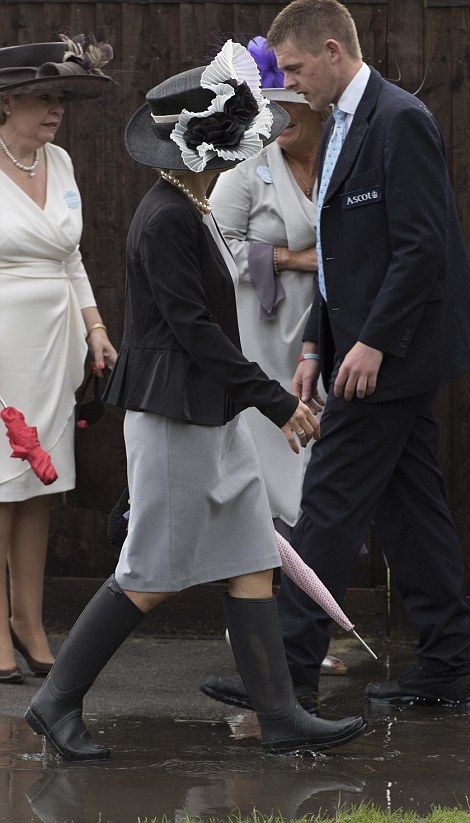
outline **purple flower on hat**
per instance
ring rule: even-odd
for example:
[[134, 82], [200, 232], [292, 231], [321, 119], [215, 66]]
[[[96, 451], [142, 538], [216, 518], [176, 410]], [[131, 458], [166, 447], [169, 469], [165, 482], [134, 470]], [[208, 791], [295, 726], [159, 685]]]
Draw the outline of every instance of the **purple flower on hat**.
[[248, 42], [247, 49], [257, 64], [261, 78], [261, 88], [284, 88], [284, 72], [278, 66], [274, 49], [268, 48], [266, 37], [258, 36]]

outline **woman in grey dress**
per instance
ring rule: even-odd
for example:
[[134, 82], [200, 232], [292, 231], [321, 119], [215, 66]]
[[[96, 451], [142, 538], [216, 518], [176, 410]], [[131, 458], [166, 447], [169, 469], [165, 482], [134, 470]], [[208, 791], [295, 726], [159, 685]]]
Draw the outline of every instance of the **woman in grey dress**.
[[127, 247], [126, 317], [123, 343], [106, 394], [108, 401], [126, 407], [125, 432], [131, 505], [129, 530], [115, 574], [105, 583], [85, 609], [62, 648], [48, 680], [34, 698], [25, 717], [35, 732], [45, 735], [67, 760], [97, 760], [109, 757], [109, 750], [93, 743], [82, 718], [82, 700], [99, 672], [146, 612], [176, 592], [194, 584], [229, 577], [230, 583], [224, 606], [235, 655], [260, 721], [263, 746], [270, 750], [322, 749], [339, 745], [359, 735], [365, 727], [361, 717], [332, 722], [311, 716], [297, 703], [286, 662], [272, 590], [272, 569], [280, 563], [265, 487], [249, 431], [239, 412], [253, 404], [282, 429], [295, 451], [318, 434], [319, 426], [311, 410], [264, 373], [258, 365], [245, 359], [241, 353], [231, 269], [236, 274], [204, 196], [213, 174], [256, 153], [288, 123], [284, 111], [261, 96], [256, 66], [245, 48], [228, 41], [209, 67], [184, 72], [152, 89], [126, 129], [126, 146], [136, 161], [161, 169], [161, 178], [140, 203], [130, 228]]

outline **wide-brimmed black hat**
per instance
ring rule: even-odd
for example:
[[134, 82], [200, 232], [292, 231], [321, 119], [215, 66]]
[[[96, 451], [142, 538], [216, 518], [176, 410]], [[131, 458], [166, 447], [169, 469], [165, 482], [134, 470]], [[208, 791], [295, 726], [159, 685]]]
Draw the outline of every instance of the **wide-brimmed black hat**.
[[68, 99], [80, 99], [96, 97], [115, 83], [113, 80], [102, 73], [101, 68], [112, 59], [112, 48], [107, 44], [92, 41], [86, 47], [84, 36], [71, 39], [67, 38], [60, 42], [27, 44], [0, 49], [0, 95], [26, 93], [36, 91], [65, 91]]
[[[252, 94], [246, 82], [239, 82], [243, 72], [239, 71], [238, 80], [230, 76], [234, 66], [221, 69], [229, 76], [218, 80], [221, 72], [214, 74], [212, 84], [219, 92], [207, 87], [207, 73], [212, 64], [185, 71], [166, 80], [149, 91], [146, 96], [146, 103], [138, 109], [129, 122], [125, 132], [125, 145], [131, 156], [141, 164], [159, 169], [188, 170], [200, 145], [213, 147], [213, 151], [207, 151], [204, 168], [216, 170], [225, 168], [257, 154], [266, 145], [276, 139], [289, 123], [289, 116], [283, 108], [261, 96], [251, 81]], [[259, 86], [259, 72], [246, 49], [229, 41], [231, 45], [244, 50], [254, 67]], [[256, 129], [256, 119], [263, 121], [260, 131], [254, 136]], [[250, 151], [251, 144], [251, 155], [237, 157], [234, 155]], [[192, 168], [194, 172], [203, 168]], [[229, 94], [220, 93], [225, 89]], [[250, 81], [253, 75], [247, 75]]]

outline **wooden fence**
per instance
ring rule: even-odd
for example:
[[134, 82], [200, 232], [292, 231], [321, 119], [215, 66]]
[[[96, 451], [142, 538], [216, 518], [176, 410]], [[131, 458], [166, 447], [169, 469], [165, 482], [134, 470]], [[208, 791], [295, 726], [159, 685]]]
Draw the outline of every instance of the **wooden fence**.
[[[72, 156], [84, 204], [83, 256], [98, 302], [114, 342], [118, 345], [123, 324], [124, 247], [127, 228], [140, 197], [153, 184], [154, 174], [131, 160], [123, 147], [123, 129], [130, 115], [143, 102], [146, 91], [169, 75], [204, 62], [212, 46], [233, 33], [247, 37], [265, 32], [283, 3], [223, 0], [219, 2], [165, 0], [132, 2], [82, 0], [38, 2], [34, 0], [0, 1], [0, 47], [26, 42], [55, 40], [58, 31], [93, 32], [101, 39], [109, 40], [116, 50], [112, 73], [119, 84], [115, 93], [105, 99], [73, 105], [67, 115], [59, 139]], [[470, 53], [467, 40], [470, 29], [470, 0], [350, 0], [347, 4], [357, 24], [365, 60], [387, 77], [412, 92], [422, 86], [420, 96], [437, 116], [447, 141], [449, 166], [465, 236], [470, 246], [470, 155], [468, 135], [470, 123]], [[451, 507], [459, 527], [466, 556], [470, 562], [470, 382], [466, 377], [443, 390], [437, 403], [441, 426], [441, 454]], [[54, 508], [48, 570], [51, 575], [102, 577], [113, 568], [113, 556], [106, 543], [104, 516], [97, 512], [65, 507], [59, 500]], [[373, 544], [373, 552], [358, 567], [355, 583], [370, 588], [384, 581], [384, 570], [380, 550]], [[113, 443], [109, 443], [109, 472], [113, 472]]]

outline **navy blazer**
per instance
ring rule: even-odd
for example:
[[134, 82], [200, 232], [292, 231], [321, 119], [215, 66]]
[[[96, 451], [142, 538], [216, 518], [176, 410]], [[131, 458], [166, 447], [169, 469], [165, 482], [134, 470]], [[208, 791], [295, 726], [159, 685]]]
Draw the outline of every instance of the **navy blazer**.
[[191, 423], [207, 425], [223, 425], [245, 408], [253, 405], [280, 427], [287, 422], [297, 407], [298, 399], [283, 389], [278, 382], [267, 377], [258, 364], [250, 362], [241, 354], [234, 285], [219, 249], [201, 215], [180, 190], [160, 179], [142, 200], [135, 213], [127, 239], [125, 325], [121, 349], [104, 395], [109, 403], [130, 409], [148, 411]]
[[[382, 78], [378, 72], [371, 68], [371, 74], [337, 162], [325, 197], [321, 219], [322, 250], [328, 303], [323, 302], [317, 291], [303, 339], [318, 342], [324, 380], [329, 383], [334, 353], [341, 360], [358, 340], [385, 353], [375, 392], [368, 400], [376, 400], [403, 397], [432, 390], [470, 369], [470, 272], [446, 166], [443, 139], [434, 117], [420, 100]], [[326, 124], [319, 155], [319, 176], [334, 122], [332, 116]]]

